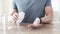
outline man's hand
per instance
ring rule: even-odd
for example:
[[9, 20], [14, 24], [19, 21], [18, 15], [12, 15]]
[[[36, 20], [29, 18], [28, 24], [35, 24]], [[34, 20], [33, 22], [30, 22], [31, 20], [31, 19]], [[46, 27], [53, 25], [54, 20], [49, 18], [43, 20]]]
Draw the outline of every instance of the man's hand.
[[18, 13], [15, 13], [11, 16], [13, 16], [12, 21], [13, 19], [13, 23], [17, 23], [16, 22], [18, 19]]
[[36, 18], [34, 22], [32, 22], [34, 23], [27, 26], [30, 28], [32, 28], [39, 27], [40, 23], [40, 19], [38, 18]]

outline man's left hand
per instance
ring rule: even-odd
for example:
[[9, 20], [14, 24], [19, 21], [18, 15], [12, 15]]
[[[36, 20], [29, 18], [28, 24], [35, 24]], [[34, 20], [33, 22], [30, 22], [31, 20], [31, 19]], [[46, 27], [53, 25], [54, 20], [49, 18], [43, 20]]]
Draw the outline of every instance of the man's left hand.
[[38, 18], [36, 18], [34, 22], [32, 22], [34, 23], [27, 26], [30, 28], [34, 28], [39, 27], [40, 23], [40, 19]]

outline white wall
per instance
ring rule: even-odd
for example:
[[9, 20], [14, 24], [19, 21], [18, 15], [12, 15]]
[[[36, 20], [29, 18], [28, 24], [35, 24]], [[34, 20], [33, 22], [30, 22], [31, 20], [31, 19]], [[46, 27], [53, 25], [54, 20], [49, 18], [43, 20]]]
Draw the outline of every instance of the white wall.
[[59, 10], [59, 5], [60, 1], [58, 0], [51, 0], [52, 2], [52, 4], [54, 11], [59, 11], [60, 9]]
[[1, 21], [2, 16], [2, 0], [0, 0], [0, 23], [3, 23], [1, 22], [2, 20]]
[[60, 22], [60, 8], [59, 10], [60, 6], [59, 3], [60, 5], [60, 1], [58, 0], [52, 0], [52, 4], [54, 12], [54, 21], [57, 21], [57, 24], [59, 20]]

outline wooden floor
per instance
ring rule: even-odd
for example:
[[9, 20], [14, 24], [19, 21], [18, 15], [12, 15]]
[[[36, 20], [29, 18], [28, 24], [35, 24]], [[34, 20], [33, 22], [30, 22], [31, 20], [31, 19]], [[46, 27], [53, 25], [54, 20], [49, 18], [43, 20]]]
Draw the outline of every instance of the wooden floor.
[[[37, 28], [33, 29], [27, 27], [28, 24], [20, 24], [20, 26], [18, 28], [17, 25], [14, 24], [14, 25], [13, 24], [6, 24], [6, 34], [60, 34], [60, 23], [55, 23], [55, 24], [44, 24]], [[11, 27], [14, 27], [11, 29]], [[10, 28], [10, 29], [9, 28]]]

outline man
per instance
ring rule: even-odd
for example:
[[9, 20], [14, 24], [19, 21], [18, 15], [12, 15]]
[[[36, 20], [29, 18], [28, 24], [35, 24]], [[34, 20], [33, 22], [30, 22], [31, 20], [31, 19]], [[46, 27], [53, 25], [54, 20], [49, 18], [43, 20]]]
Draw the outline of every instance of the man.
[[[41, 24], [46, 23], [51, 23], [51, 22], [53, 18], [53, 12], [51, 4], [51, 0], [14, 0], [13, 3], [13, 8], [12, 6], [13, 9], [11, 13], [12, 16], [14, 17], [13, 20], [13, 22], [16, 22], [17, 21], [19, 17], [18, 18], [18, 13], [22, 11], [25, 13], [25, 17], [22, 22], [23, 23], [33, 23], [27, 26], [30, 27], [38, 27], [40, 23]], [[13, 16], [13, 15], [14, 15], [15, 16]], [[45, 15], [46, 15], [46, 16], [45, 17]]]

